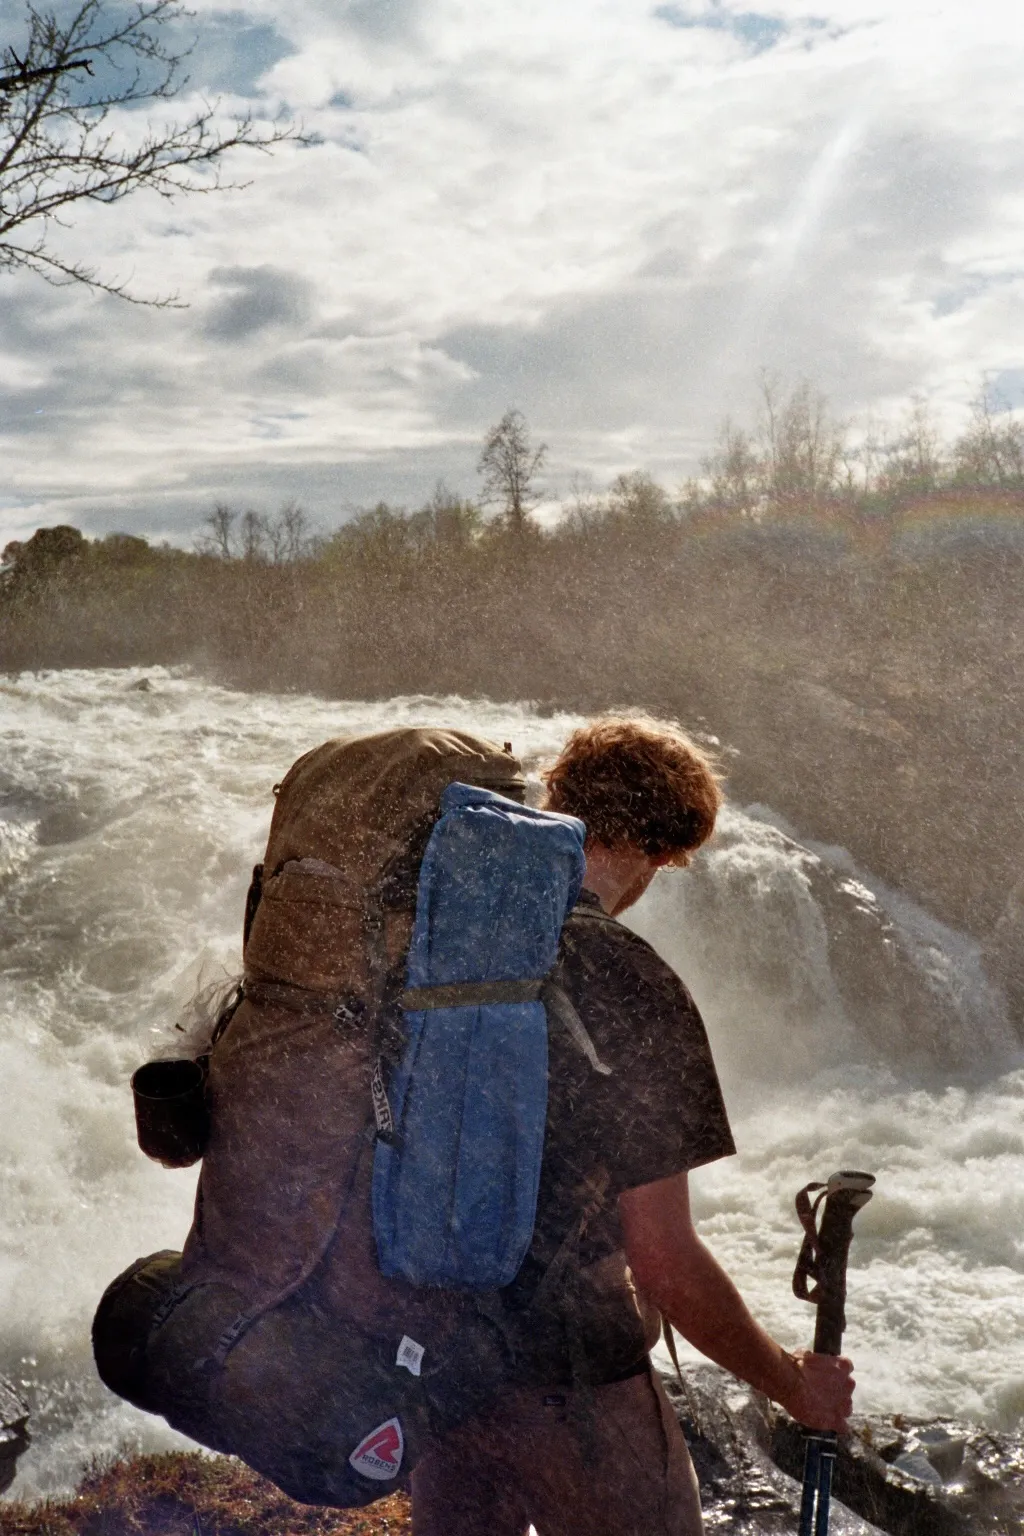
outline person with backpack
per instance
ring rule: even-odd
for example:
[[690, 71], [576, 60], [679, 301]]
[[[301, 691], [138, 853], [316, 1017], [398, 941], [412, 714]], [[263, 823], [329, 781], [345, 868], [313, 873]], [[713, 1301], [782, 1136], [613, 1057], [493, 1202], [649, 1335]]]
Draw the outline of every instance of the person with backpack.
[[784, 1351], [759, 1328], [692, 1228], [686, 1173], [735, 1150], [701, 1019], [684, 985], [644, 942], [616, 921], [665, 865], [683, 865], [711, 834], [722, 796], [711, 762], [674, 724], [606, 716], [575, 732], [547, 775], [547, 807], [532, 810], [512, 751], [459, 731], [407, 728], [326, 744], [301, 757], [277, 787], [270, 838], [246, 901], [243, 980], [198, 1063], [152, 1063], [135, 1076], [136, 1106], [142, 1149], [175, 1167], [203, 1158], [193, 1225], [182, 1248], [141, 1258], [107, 1287], [92, 1325], [95, 1362], [108, 1387], [211, 1449], [235, 1454], [304, 1502], [357, 1508], [412, 1482], [415, 1536], [522, 1536], [532, 1521], [541, 1536], [691, 1536], [701, 1528], [695, 1481], [683, 1438], [647, 1359], [664, 1318], [709, 1355], [817, 1427], [842, 1429], [851, 1404], [850, 1362]]
[[697, 1236], [690, 1212], [687, 1172], [735, 1151], [702, 1021], [685, 986], [645, 942], [617, 921], [665, 866], [683, 867], [711, 834], [722, 797], [713, 764], [702, 750], [676, 726], [652, 719], [603, 717], [575, 730], [546, 776], [547, 808], [579, 817], [587, 827], [586, 870], [578, 903], [562, 929], [561, 980], [607, 1073], [593, 1073], [565, 1035], [552, 1031], [547, 1135], [534, 1241], [510, 1293], [528, 1305], [560, 1234], [579, 1216], [583, 1228], [569, 1307], [563, 1298], [548, 1329], [536, 1326], [531, 1360], [491, 1407], [429, 1447], [413, 1472], [414, 1536], [523, 1536], [531, 1522], [542, 1536], [693, 1536], [702, 1529], [698, 1491], [685, 1440], [648, 1357], [662, 1318], [713, 1360], [783, 1405], [800, 1422], [843, 1431], [851, 1408], [853, 1383], [849, 1360], [785, 1350], [753, 1320], [734, 1285]]

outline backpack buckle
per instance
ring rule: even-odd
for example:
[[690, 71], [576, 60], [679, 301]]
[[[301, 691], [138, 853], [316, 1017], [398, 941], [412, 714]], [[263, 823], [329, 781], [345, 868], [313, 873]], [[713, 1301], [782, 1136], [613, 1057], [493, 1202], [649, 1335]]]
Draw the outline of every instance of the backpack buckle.
[[333, 1023], [341, 1029], [349, 1029], [362, 1023], [366, 1012], [366, 1002], [358, 996], [354, 996], [339, 999], [332, 1011], [331, 1016]]

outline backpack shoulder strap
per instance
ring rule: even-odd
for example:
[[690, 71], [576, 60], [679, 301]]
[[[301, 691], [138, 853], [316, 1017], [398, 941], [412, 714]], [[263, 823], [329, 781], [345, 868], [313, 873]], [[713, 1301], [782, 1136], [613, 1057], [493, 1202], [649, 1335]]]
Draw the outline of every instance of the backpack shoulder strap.
[[568, 1231], [546, 1267], [534, 1291], [529, 1304], [531, 1309], [551, 1300], [557, 1288], [572, 1270], [578, 1268], [578, 1258], [580, 1245], [591, 1222], [604, 1205], [611, 1177], [603, 1170], [589, 1181], [588, 1191], [579, 1215]]
[[617, 919], [604, 911], [600, 905], [588, 902], [578, 901], [566, 918], [567, 923], [578, 919], [621, 927]]
[[608, 1172], [602, 1171], [590, 1181], [589, 1192], [579, 1216], [568, 1232], [545, 1270], [530, 1302], [527, 1315], [546, 1304], [554, 1304], [561, 1316], [570, 1363], [573, 1394], [570, 1418], [579, 1441], [585, 1465], [595, 1467], [598, 1457], [594, 1388], [579, 1316], [580, 1246], [591, 1221], [604, 1205], [610, 1180]]
[[592, 1040], [578, 1012], [561, 982], [560, 973], [556, 968], [545, 981], [541, 994], [549, 1019], [554, 1019], [564, 1028], [575, 1046], [585, 1057], [594, 1071], [603, 1076], [611, 1076], [612, 1069], [600, 1060]]
[[[569, 1035], [574, 1045], [586, 1058], [594, 1070], [604, 1076], [610, 1076], [613, 1070], [601, 1061], [579, 1014], [564, 985], [564, 973], [560, 959], [546, 978], [542, 997], [550, 1019], [556, 1020]], [[560, 944], [565, 949], [576, 952], [572, 929], [576, 920], [619, 925], [601, 907], [584, 902], [577, 902], [563, 925]], [[593, 973], [593, 966], [581, 955], [586, 971]]]

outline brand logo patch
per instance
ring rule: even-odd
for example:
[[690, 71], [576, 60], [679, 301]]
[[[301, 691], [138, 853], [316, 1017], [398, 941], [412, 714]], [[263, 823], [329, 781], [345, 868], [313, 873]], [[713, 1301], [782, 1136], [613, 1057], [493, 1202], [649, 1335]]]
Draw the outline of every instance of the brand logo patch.
[[360, 1443], [349, 1457], [349, 1464], [362, 1475], [373, 1480], [392, 1480], [399, 1474], [404, 1452], [404, 1439], [399, 1419], [394, 1417], [372, 1430]]
[[378, 1135], [386, 1139], [394, 1134], [394, 1123], [384, 1083], [381, 1058], [378, 1058], [371, 1079], [371, 1093]]
[[403, 1336], [398, 1349], [396, 1361], [396, 1367], [405, 1367], [415, 1377], [419, 1377], [426, 1348], [408, 1336]]

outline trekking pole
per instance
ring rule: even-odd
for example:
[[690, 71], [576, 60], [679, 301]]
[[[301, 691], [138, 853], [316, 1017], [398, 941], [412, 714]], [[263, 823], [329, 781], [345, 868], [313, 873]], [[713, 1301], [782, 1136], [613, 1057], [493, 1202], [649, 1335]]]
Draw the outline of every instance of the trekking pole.
[[[794, 1295], [817, 1305], [814, 1353], [839, 1356], [845, 1324], [846, 1274], [854, 1214], [870, 1200], [875, 1176], [857, 1171], [841, 1171], [831, 1175], [826, 1184], [810, 1183], [796, 1196], [796, 1208], [805, 1233], [793, 1279]], [[806, 1446], [799, 1536], [827, 1536], [832, 1479], [837, 1449], [837, 1433], [805, 1426]], [[816, 1221], [818, 1207], [825, 1202], [820, 1224]], [[813, 1205], [810, 1197], [813, 1191], [819, 1191]]]

